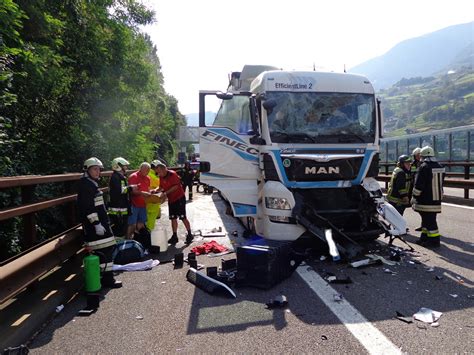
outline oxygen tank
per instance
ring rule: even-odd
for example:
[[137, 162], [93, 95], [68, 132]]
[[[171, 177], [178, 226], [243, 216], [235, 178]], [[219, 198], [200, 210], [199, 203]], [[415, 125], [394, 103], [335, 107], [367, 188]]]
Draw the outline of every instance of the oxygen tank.
[[100, 265], [99, 256], [92, 254], [87, 255], [89, 256], [84, 257], [83, 262], [84, 267], [85, 285], [85, 292], [96, 292], [101, 289], [100, 274]]

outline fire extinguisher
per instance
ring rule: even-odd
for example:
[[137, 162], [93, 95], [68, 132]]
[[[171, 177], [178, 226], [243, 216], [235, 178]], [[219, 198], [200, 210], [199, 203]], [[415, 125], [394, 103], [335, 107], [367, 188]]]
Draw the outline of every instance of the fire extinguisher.
[[99, 256], [91, 253], [85, 257], [84, 256], [83, 263], [84, 267], [85, 287], [85, 291], [88, 293], [93, 293], [98, 291], [101, 289], [100, 272], [100, 265]]

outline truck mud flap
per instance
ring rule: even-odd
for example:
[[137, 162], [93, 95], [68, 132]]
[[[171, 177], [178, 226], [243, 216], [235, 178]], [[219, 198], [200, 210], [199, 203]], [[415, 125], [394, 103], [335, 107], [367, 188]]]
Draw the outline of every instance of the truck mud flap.
[[362, 247], [327, 219], [317, 213], [313, 207], [305, 203], [304, 202], [304, 198], [300, 193], [296, 192], [294, 196], [295, 198], [295, 205], [292, 214], [296, 221], [314, 235], [326, 243], [327, 243], [324, 229], [331, 229], [334, 233], [334, 240], [339, 252], [349, 259], [353, 258], [364, 250]]

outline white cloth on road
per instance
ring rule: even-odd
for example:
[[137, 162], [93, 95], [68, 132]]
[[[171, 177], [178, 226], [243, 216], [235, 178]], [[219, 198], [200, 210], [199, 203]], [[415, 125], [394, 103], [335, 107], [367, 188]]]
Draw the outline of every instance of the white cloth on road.
[[140, 262], [136, 262], [123, 265], [118, 264], [114, 264], [113, 267], [113, 271], [140, 271], [152, 269], [154, 267], [159, 265], [159, 260], [156, 260], [150, 259]]

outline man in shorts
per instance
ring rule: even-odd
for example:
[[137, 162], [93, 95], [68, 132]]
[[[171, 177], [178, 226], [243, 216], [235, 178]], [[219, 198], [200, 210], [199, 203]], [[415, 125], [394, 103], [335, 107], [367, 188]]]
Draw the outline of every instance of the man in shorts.
[[150, 192], [150, 179], [148, 175], [151, 167], [149, 163], [143, 161], [138, 171], [130, 175], [128, 182], [129, 185], [135, 185], [138, 187], [132, 191], [131, 204], [131, 213], [128, 218], [127, 239], [131, 239], [135, 231], [140, 231], [145, 226], [147, 219], [146, 205], [145, 198], [151, 195]]
[[165, 195], [168, 201], [169, 213], [169, 220], [170, 218], [173, 233], [172, 237], [168, 240], [168, 244], [176, 244], [178, 241], [177, 231], [178, 227], [177, 219], [179, 218], [183, 223], [187, 231], [186, 244], [190, 244], [192, 242], [193, 238], [189, 221], [186, 216], [186, 204], [185, 193], [180, 179], [177, 173], [173, 170], [169, 170], [165, 164], [160, 162], [156, 167], [156, 171], [160, 178], [160, 187], [159, 191]]

